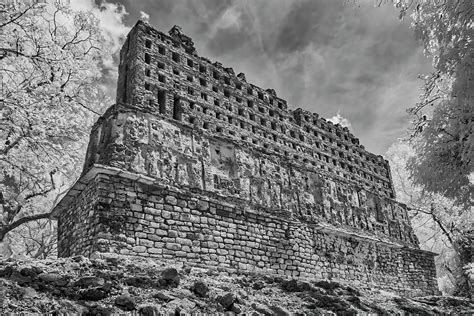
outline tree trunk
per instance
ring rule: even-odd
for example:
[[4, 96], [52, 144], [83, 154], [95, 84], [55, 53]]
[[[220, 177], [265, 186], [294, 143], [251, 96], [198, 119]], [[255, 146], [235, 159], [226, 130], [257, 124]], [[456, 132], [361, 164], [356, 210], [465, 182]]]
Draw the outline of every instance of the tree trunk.
[[52, 215], [52, 211], [48, 213], [44, 213], [27, 216], [21, 218], [15, 221], [8, 224], [0, 224], [0, 242], [2, 242], [6, 236], [8, 232], [9, 232], [22, 225], [28, 222], [34, 221], [40, 219], [51, 219]]
[[0, 240], [0, 258], [2, 259], [6, 259], [12, 256], [13, 253], [12, 252], [10, 244], [10, 240], [9, 240], [8, 236], [4, 238], [2, 239], [4, 240]]
[[472, 291], [473, 289], [469, 273], [464, 269], [468, 264], [472, 263], [472, 246], [474, 241], [472, 237], [468, 235], [463, 237], [465, 238], [460, 238], [453, 243], [454, 249], [458, 255], [459, 259], [459, 266], [455, 274], [456, 282], [456, 289], [454, 295], [463, 297], [472, 298]]

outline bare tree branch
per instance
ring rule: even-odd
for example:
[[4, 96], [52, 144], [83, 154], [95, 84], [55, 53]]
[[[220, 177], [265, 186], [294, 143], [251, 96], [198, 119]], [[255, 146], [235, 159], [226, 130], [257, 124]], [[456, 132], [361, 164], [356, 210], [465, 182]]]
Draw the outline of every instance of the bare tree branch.
[[22, 225], [31, 221], [37, 220], [40, 219], [51, 219], [52, 217], [52, 212], [48, 212], [50, 213], [34, 214], [36, 215], [26, 216], [21, 218], [14, 222], [9, 224], [5, 224], [0, 226], [0, 241], [2, 241], [7, 233]]
[[0, 28], [2, 28], [9, 24], [13, 23], [19, 19], [23, 16], [31, 9], [37, 4], [33, 1], [31, 5], [27, 7], [26, 8], [26, 9], [22, 11], [13, 18], [8, 21], [7, 21], [2, 24], [0, 24]]

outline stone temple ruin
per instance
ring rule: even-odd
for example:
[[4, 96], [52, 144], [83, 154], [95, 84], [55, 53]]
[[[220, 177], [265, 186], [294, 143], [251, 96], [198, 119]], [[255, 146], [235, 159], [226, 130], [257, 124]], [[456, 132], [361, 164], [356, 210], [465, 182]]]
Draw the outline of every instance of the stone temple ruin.
[[191, 39], [176, 26], [166, 35], [139, 21], [130, 32], [121, 51], [116, 105], [110, 107], [93, 128], [82, 175], [55, 209], [58, 225], [59, 256], [90, 255], [94, 253], [112, 253], [174, 260], [197, 266], [216, 266], [231, 271], [251, 271], [307, 278], [325, 278], [369, 284], [376, 288], [394, 290], [410, 295], [435, 293], [437, 289], [434, 254], [420, 249], [408, 217], [406, 206], [396, 202], [388, 161], [365, 150], [348, 130], [303, 109], [289, 110], [286, 101], [278, 97], [274, 90], [260, 88], [247, 82], [244, 74], [235, 75], [234, 70], [198, 56]]

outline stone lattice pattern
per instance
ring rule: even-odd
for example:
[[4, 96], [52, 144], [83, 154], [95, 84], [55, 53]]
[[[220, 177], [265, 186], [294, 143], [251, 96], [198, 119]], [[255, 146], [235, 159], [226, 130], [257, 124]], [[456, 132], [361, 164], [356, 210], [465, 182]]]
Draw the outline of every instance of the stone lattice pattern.
[[99, 120], [93, 129], [82, 177], [56, 208], [59, 224], [59, 253], [63, 256], [109, 252], [152, 257], [174, 258], [198, 265], [217, 265], [229, 269], [259, 271], [295, 276], [332, 278], [373, 282], [381, 288], [393, 288], [399, 291], [431, 293], [436, 289], [433, 254], [420, 250], [408, 218], [406, 206], [396, 202], [388, 162], [366, 151], [348, 130], [301, 109], [288, 110], [286, 101], [277, 97], [274, 90], [260, 88], [246, 82], [245, 76], [197, 55], [192, 40], [175, 27], [166, 35], [139, 21], [129, 34], [121, 52], [117, 101]]

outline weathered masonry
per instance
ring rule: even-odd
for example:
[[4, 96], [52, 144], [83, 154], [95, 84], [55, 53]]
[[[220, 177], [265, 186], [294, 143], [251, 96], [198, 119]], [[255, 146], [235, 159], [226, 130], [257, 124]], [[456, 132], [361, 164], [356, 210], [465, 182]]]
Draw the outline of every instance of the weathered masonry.
[[369, 153], [347, 129], [301, 109], [289, 110], [286, 102], [271, 89], [262, 89], [247, 82], [244, 74], [235, 75], [234, 71], [197, 55], [192, 40], [175, 27], [166, 35], [139, 21], [131, 31], [121, 51], [116, 105], [109, 108], [93, 127], [82, 176], [55, 209], [59, 224], [59, 256], [90, 255], [94, 252], [111, 252], [130, 255], [172, 259], [197, 265], [222, 267], [232, 271], [256, 271], [299, 277], [329, 278], [371, 284], [375, 287], [402, 291], [409, 295], [434, 293], [437, 289], [433, 253], [420, 250], [404, 205], [396, 202], [388, 162], [381, 157]]

